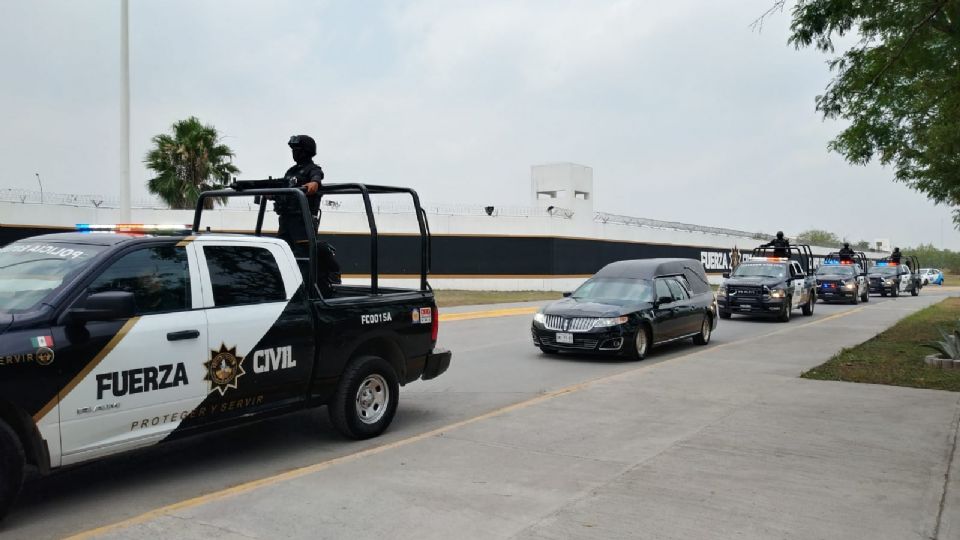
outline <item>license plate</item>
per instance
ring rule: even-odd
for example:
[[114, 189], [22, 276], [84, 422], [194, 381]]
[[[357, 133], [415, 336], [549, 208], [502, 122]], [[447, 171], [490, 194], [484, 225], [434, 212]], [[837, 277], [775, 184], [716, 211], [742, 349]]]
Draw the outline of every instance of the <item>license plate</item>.
[[752, 309], [752, 306], [748, 305], [738, 305], [739, 309], [748, 311]]
[[558, 343], [573, 344], [573, 333], [556, 333], [556, 342]]

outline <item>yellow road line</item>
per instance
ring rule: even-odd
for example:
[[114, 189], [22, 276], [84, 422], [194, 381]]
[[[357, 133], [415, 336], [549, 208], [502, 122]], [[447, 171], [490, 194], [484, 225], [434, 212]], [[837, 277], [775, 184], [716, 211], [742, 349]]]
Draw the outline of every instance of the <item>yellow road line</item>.
[[507, 308], [494, 310], [458, 313], [440, 313], [440, 322], [450, 321], [469, 320], [474, 319], [522, 315], [527, 315], [536, 313], [541, 308], [534, 306], [529, 307]]
[[[275, 475], [251, 481], [161, 507], [127, 519], [69, 536], [64, 540], [84, 540], [140, 524], [180, 510], [190, 508], [253, 491], [259, 488], [298, 478], [336, 466], [421, 441], [458, 428], [525, 408], [568, 394], [574, 393], [598, 384], [615, 380], [642, 371], [647, 371], [716, 350], [764, 338], [787, 331], [817, 324], [846, 316], [864, 310], [864, 306], [799, 325], [789, 326], [764, 334], [705, 348], [654, 364], [641, 364], [635, 368], [585, 381], [559, 389], [473, 417], [403, 439], [311, 465], [305, 466]], [[494, 313], [498, 311], [511, 311], [517, 315], [516, 310], [537, 308], [515, 308], [511, 310], [498, 310], [486, 312], [473, 312], [473, 314]]]

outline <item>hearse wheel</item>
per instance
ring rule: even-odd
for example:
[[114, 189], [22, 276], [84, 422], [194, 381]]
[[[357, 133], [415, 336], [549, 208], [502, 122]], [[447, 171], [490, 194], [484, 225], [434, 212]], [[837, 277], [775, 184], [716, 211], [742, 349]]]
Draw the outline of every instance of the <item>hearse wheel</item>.
[[706, 345], [709, 343], [712, 333], [712, 322], [709, 315], [704, 315], [700, 332], [693, 337], [693, 342], [698, 345]]
[[334, 396], [327, 409], [332, 423], [345, 436], [356, 439], [366, 439], [380, 435], [390, 424], [396, 411], [399, 398], [399, 386], [397, 376], [392, 366], [383, 358], [373, 355], [356, 357], [342, 375]]
[[649, 331], [645, 325], [640, 325], [630, 347], [630, 356], [635, 360], [643, 360], [647, 355], [649, 351], [651, 343], [651, 337]]

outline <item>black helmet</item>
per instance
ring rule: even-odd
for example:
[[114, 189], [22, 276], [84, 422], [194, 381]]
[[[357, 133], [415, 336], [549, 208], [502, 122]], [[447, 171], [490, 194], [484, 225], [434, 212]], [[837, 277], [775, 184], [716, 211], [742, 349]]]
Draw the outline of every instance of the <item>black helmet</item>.
[[307, 135], [295, 135], [290, 137], [288, 144], [292, 149], [300, 149], [306, 152], [309, 158], [316, 155], [316, 143], [313, 138]]
[[776, 236], [778, 239], [782, 239], [784, 237], [784, 233], [782, 231], [778, 231], [776, 234]]
[[849, 248], [850, 246], [849, 242], [844, 242], [843, 245], [844, 248]]
[[895, 247], [894, 250], [894, 252], [899, 252], [900, 250], [900, 248], [899, 247]]

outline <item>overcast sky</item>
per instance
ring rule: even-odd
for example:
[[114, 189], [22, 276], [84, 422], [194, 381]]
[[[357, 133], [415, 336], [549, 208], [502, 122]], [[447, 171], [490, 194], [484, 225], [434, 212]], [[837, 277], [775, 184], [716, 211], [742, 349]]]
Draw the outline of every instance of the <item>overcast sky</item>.
[[[851, 167], [825, 147], [842, 126], [822, 120], [814, 111], [814, 98], [829, 81], [825, 55], [787, 47], [789, 12], [772, 16], [759, 33], [749, 27], [773, 0], [596, 0], [226, 1], [130, 1], [133, 195], [145, 198], [149, 171], [141, 164], [151, 137], [191, 114], [218, 128], [246, 179], [282, 174], [290, 163], [287, 137], [307, 132], [319, 142], [318, 160], [330, 181], [362, 181], [413, 186], [427, 202], [528, 205], [530, 165], [566, 160], [594, 167], [597, 211], [752, 230], [799, 232], [813, 227], [833, 231], [851, 240], [889, 238], [899, 246], [930, 242], [960, 250], [960, 235], [952, 228], [949, 210], [892, 181], [892, 172], [877, 166]], [[35, 189], [38, 171], [48, 192], [117, 194], [120, 171], [119, 0], [0, 0], [0, 149], [0, 188]]]

